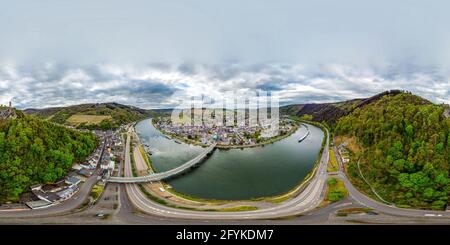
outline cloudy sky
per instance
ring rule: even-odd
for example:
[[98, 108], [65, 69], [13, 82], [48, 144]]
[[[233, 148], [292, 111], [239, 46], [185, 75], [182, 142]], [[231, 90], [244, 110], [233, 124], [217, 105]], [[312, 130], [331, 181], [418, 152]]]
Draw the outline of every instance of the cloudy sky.
[[281, 103], [328, 102], [369, 96], [388, 89], [406, 89], [438, 103], [450, 103], [450, 27], [449, 2], [445, 0], [423, 1], [406, 0], [402, 1], [318, 0], [313, 1], [281, 0], [274, 1], [244, 0], [211, 1], [207, 0], [122, 1], [108, 0], [39, 0], [20, 0], [10, 1], [0, 0], [0, 103], [5, 104], [11, 100], [19, 108], [59, 106], [92, 102], [118, 102], [146, 108], [171, 108], [178, 97], [205, 94], [215, 97], [229, 91], [270, 91], [279, 93]]

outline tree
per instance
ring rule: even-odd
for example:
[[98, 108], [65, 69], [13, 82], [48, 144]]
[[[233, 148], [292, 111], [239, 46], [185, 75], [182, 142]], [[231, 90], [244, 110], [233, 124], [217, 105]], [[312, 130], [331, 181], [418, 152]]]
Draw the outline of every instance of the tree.
[[[448, 201], [450, 190], [450, 182], [448, 177], [450, 166], [450, 119], [443, 117], [443, 108], [412, 94], [401, 93], [396, 95], [384, 96], [368, 104], [358, 108], [348, 115], [341, 118], [337, 123], [334, 134], [338, 136], [342, 135], [355, 140], [359, 147], [363, 149], [363, 154], [353, 154], [354, 159], [349, 164], [349, 170], [356, 169], [357, 158], [361, 157], [361, 162], [365, 162], [365, 178], [383, 192], [383, 197], [393, 202], [422, 208], [427, 207], [432, 208], [443, 207], [442, 202]], [[362, 188], [368, 188], [356, 182]]]
[[413, 126], [410, 124], [405, 128], [406, 135], [411, 138], [412, 138], [414, 134]]

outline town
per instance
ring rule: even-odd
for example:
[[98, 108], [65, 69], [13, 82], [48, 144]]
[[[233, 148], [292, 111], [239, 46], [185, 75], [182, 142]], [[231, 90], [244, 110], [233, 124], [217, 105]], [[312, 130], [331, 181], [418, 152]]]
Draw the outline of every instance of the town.
[[117, 164], [122, 159], [123, 149], [120, 133], [121, 128], [116, 131], [103, 131], [95, 130], [91, 131], [98, 137], [99, 145], [85, 161], [73, 165], [66, 177], [52, 184], [38, 184], [31, 186], [31, 193], [22, 196], [22, 201], [28, 208], [35, 209], [45, 208], [54, 205], [58, 204], [70, 198], [79, 191], [82, 185], [90, 179], [96, 182], [91, 191], [102, 191], [109, 177], [117, 172]]
[[160, 117], [154, 119], [153, 122], [154, 126], [166, 134], [185, 142], [194, 143], [205, 146], [216, 142], [219, 147], [246, 147], [259, 145], [269, 143], [278, 138], [282, 138], [294, 132], [299, 127], [296, 123], [289, 119], [285, 118], [280, 120], [279, 124], [274, 124], [270, 122], [264, 124], [259, 123], [254, 126], [246, 124], [232, 126], [228, 126], [213, 124], [204, 124], [200, 126], [183, 123], [183, 124], [174, 124], [169, 117]]

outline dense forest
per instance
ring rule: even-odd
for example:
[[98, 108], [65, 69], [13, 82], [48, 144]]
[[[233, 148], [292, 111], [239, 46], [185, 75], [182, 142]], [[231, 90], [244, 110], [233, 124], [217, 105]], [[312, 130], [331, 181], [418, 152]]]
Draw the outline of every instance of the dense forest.
[[450, 118], [446, 117], [444, 105], [437, 105], [409, 93], [402, 93], [393, 95], [386, 95], [362, 107], [356, 109], [348, 115], [341, 118], [336, 125], [335, 134], [355, 139], [360, 148], [361, 152], [354, 152], [348, 170], [356, 184], [370, 193], [366, 184], [359, 178], [357, 162], [360, 161], [360, 167], [361, 171], [368, 182], [382, 198], [399, 206], [409, 207], [441, 209], [447, 206], [450, 189], [449, 169], [450, 165]]
[[93, 134], [74, 131], [66, 128], [31, 116], [27, 116], [17, 110], [18, 117], [15, 119], [0, 119], [0, 203], [7, 201], [17, 201], [22, 193], [28, 190], [31, 185], [38, 183], [51, 183], [66, 175], [67, 171], [71, 168], [74, 162], [82, 161], [94, 150], [97, 144], [97, 140]]
[[333, 129], [337, 122], [340, 118], [349, 114], [358, 108], [362, 107], [375, 101], [386, 95], [395, 95], [403, 92], [400, 90], [391, 90], [380, 93], [368, 98], [362, 98], [330, 103], [297, 104], [288, 105], [280, 107], [280, 112], [282, 115], [302, 117], [306, 120], [320, 122]]
[[334, 125], [340, 117], [347, 115], [349, 113], [361, 103], [362, 103], [363, 99], [355, 99], [353, 100], [345, 101], [333, 103], [311, 104], [297, 104], [284, 106], [280, 107], [280, 114], [286, 115], [302, 117], [306, 119], [318, 122], [321, 122], [329, 126]]

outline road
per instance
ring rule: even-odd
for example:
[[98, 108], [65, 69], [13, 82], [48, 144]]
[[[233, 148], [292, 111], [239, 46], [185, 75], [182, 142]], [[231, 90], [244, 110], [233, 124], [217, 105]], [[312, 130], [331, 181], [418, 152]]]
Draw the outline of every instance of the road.
[[[154, 202], [148, 199], [140, 190], [137, 184], [126, 184], [125, 189], [129, 199], [134, 206], [139, 210], [145, 213], [158, 216], [186, 219], [199, 219], [212, 220], [216, 219], [235, 220], [258, 219], [266, 219], [297, 215], [311, 210], [315, 208], [320, 204], [324, 197], [324, 189], [328, 175], [326, 170], [329, 157], [329, 135], [327, 130], [327, 138], [323, 153], [320, 159], [320, 162], [314, 175], [303, 191], [295, 197], [277, 206], [258, 210], [250, 211], [229, 212], [201, 211], [187, 210], [168, 207]], [[128, 133], [125, 149], [125, 166], [124, 173], [127, 177], [132, 176], [132, 172], [130, 154], [130, 137]]]
[[[335, 176], [343, 180], [346, 187], [350, 195], [354, 200], [363, 205], [384, 213], [396, 216], [419, 217], [424, 217], [440, 219], [450, 219], [450, 212], [425, 210], [413, 209], [399, 208], [392, 205], [388, 205], [377, 201], [369, 197], [362, 193], [351, 184], [345, 173], [341, 159], [337, 157], [338, 162], [340, 166], [339, 170]], [[332, 147], [335, 153], [335, 156], [339, 156], [336, 147]]]

